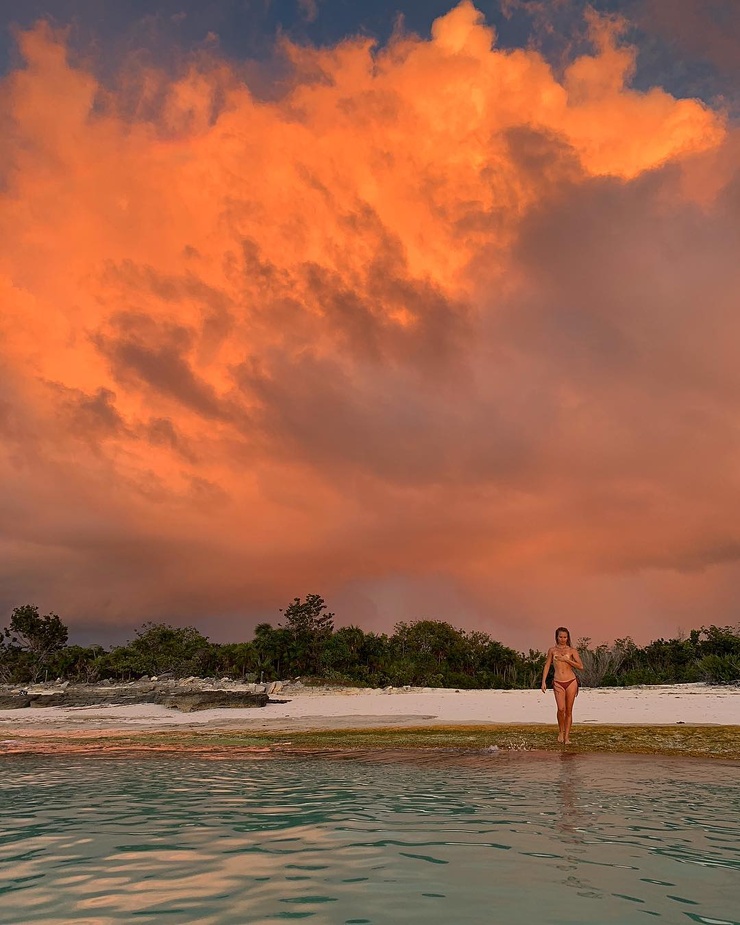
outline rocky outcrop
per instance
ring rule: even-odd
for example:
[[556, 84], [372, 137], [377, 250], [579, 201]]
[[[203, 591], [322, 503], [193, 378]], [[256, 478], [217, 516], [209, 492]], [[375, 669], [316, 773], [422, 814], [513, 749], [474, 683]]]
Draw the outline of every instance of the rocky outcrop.
[[6, 710], [24, 708], [29, 706], [30, 702], [30, 698], [26, 695], [20, 692], [0, 693], [0, 710]]
[[185, 712], [219, 708], [240, 708], [263, 707], [269, 702], [269, 696], [265, 693], [253, 693], [245, 691], [213, 690], [209, 691], [181, 692], [166, 695], [161, 701], [165, 706]]
[[39, 708], [55, 706], [64, 706], [68, 705], [66, 691], [54, 691], [50, 692], [36, 693], [29, 695], [30, 707]]
[[39, 708], [52, 706], [77, 707], [120, 705], [130, 705], [161, 702], [161, 693], [155, 684], [137, 684], [129, 686], [101, 687], [93, 685], [71, 685], [63, 690], [29, 690], [27, 695], [30, 701], [29, 706]]
[[281, 682], [272, 682], [268, 685], [246, 684], [235, 682], [191, 678], [185, 681], [169, 680], [151, 680], [122, 683], [79, 684], [51, 683], [31, 686], [27, 689], [0, 686], [0, 710], [28, 708], [112, 706], [144, 704], [160, 704], [186, 712], [216, 708], [242, 708], [263, 707], [270, 702], [269, 694], [281, 689]]

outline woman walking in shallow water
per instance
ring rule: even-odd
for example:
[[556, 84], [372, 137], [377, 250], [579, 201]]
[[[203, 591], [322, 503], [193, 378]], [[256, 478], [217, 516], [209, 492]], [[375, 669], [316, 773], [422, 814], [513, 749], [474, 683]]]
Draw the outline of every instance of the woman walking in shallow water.
[[573, 669], [583, 669], [583, 665], [577, 650], [572, 647], [569, 630], [564, 627], [558, 627], [555, 632], [556, 645], [549, 649], [543, 671], [541, 687], [543, 694], [546, 690], [546, 679], [551, 665], [554, 666], [553, 689], [557, 705], [558, 742], [569, 744], [573, 704], [578, 692], [578, 679]]

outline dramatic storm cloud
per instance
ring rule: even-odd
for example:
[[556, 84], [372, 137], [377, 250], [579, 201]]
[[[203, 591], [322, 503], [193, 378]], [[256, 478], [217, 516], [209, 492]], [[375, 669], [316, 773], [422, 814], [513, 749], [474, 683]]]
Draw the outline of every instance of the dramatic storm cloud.
[[[68, 47], [67, 34], [42, 21], [16, 36], [23, 62], [4, 77], [0, 101], [0, 439], [0, 600], [5, 609], [28, 600], [58, 611], [74, 627], [128, 628], [150, 618], [193, 622], [217, 638], [242, 637], [294, 596], [320, 591], [344, 621], [387, 630], [399, 619], [433, 617], [485, 630], [512, 644], [544, 646], [552, 624], [571, 621], [577, 635], [647, 637], [733, 617], [731, 591], [740, 571], [740, 435], [738, 150], [736, 137], [720, 111], [656, 88], [638, 92], [631, 85], [636, 53], [623, 39], [624, 22], [588, 12], [591, 48], [556, 73], [535, 48], [500, 50], [480, 11], [466, 0], [435, 22], [428, 40], [399, 30], [382, 49], [359, 37], [320, 47], [283, 42], [278, 78], [268, 94], [264, 65], [258, 94], [240, 64], [206, 47], [162, 71], [131, 57], [111, 78]], [[302, 3], [305, 17], [315, 20], [321, 5]]]

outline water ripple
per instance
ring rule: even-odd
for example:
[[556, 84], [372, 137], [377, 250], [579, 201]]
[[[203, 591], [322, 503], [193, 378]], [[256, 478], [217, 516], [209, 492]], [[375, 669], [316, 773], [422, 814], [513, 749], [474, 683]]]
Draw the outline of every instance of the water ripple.
[[313, 923], [366, 925], [397, 922], [402, 901], [404, 922], [431, 924], [454, 921], [490, 921], [493, 907], [500, 918], [541, 920], [545, 901], [550, 923], [643, 922], [645, 913], [675, 922], [677, 916], [706, 925], [736, 925], [740, 855], [740, 768], [735, 764], [586, 756], [505, 759], [476, 755], [340, 754], [328, 751], [321, 759], [286, 755], [270, 760], [181, 758], [5, 758], [0, 784], [0, 925], [77, 923], [111, 925], [124, 922], [229, 925], [307, 918]]

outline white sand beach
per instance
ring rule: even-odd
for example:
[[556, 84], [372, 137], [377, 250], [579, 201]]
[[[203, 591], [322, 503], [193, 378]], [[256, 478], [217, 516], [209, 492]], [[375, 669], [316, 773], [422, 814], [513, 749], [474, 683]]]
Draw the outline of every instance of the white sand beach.
[[[0, 711], [0, 738], [26, 734], [57, 734], [61, 732], [113, 732], [119, 730], [233, 729], [269, 731], [434, 726], [438, 725], [555, 723], [555, 705], [552, 691], [524, 690], [457, 691], [446, 689], [393, 689], [385, 691], [360, 689], [316, 690], [306, 688], [272, 697], [276, 701], [258, 709], [215, 709], [184, 713], [158, 705], [30, 708]], [[712, 687], [702, 684], [618, 688], [582, 689], [574, 706], [574, 724], [619, 724], [664, 725], [679, 724], [740, 725], [740, 687]]]

